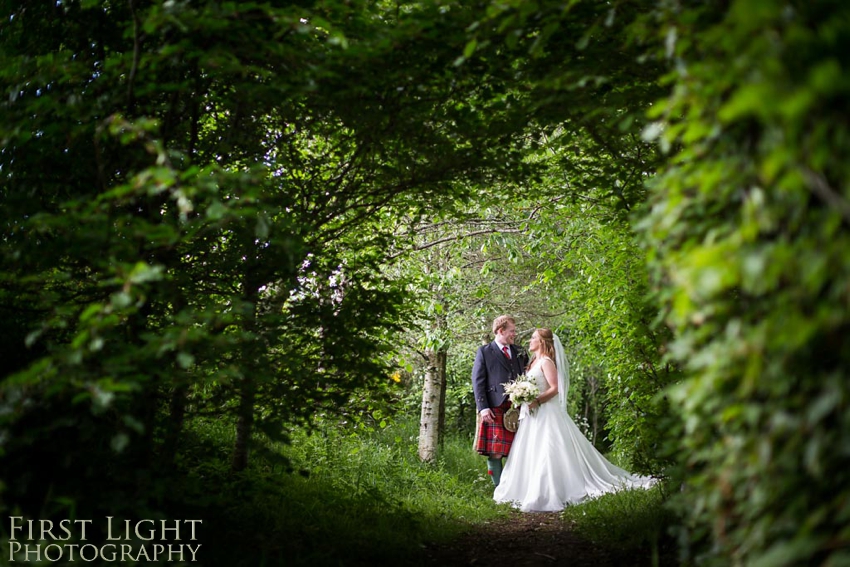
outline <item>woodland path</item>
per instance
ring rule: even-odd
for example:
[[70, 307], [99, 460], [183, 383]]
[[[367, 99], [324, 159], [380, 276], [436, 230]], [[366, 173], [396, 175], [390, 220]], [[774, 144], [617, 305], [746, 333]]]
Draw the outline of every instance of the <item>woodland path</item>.
[[[452, 567], [471, 566], [514, 567], [562, 566], [579, 567], [649, 567], [653, 564], [651, 556], [627, 556], [609, 551], [583, 539], [572, 531], [569, 524], [561, 519], [559, 513], [521, 513], [515, 510], [509, 518], [491, 522], [477, 527], [451, 542], [439, 546], [427, 547], [424, 551], [427, 557], [423, 565]], [[670, 558], [662, 558], [661, 566], [675, 565]]]

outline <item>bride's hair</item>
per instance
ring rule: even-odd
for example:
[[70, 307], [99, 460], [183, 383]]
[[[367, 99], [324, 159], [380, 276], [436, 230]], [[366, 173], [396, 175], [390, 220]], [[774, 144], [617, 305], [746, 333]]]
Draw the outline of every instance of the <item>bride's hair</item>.
[[540, 346], [535, 354], [534, 358], [543, 357], [549, 357], [554, 363], [555, 359], [554, 335], [551, 329], [543, 328], [538, 328], [536, 331], [540, 342]]

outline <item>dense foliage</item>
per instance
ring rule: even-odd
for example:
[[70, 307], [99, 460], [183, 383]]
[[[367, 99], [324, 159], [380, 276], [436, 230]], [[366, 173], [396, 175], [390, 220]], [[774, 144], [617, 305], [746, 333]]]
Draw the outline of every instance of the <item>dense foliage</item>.
[[[451, 205], [473, 184], [513, 164], [514, 141], [502, 134], [516, 120], [497, 98], [476, 96], [484, 71], [451, 72], [457, 53], [441, 41], [462, 32], [455, 21], [431, 7], [398, 23], [397, 13], [369, 3], [341, 3], [337, 6], [206, 2], [188, 3], [71, 1], [8, 3], [2, 33], [2, 209], [3, 409], [2, 414], [5, 502], [31, 512], [47, 507], [95, 503], [115, 512], [141, 504], [123, 496], [138, 476], [151, 483], [173, 461], [185, 420], [200, 415], [221, 417], [235, 425], [232, 470], [245, 469], [255, 429], [280, 438], [288, 427], [321, 413], [342, 411], [360, 389], [379, 392], [391, 383], [385, 354], [405, 320], [403, 283], [391, 282], [379, 268], [391, 231], [382, 219], [419, 214]], [[114, 486], [116, 504], [103, 494]], [[100, 491], [100, 498], [85, 498], [91, 488]]]
[[[617, 11], [598, 3], [580, 2], [564, 7], [560, 3], [497, 2], [481, 12], [471, 26], [463, 65], [509, 58], [516, 74], [518, 87], [536, 130], [524, 138], [525, 160], [536, 175], [518, 182], [487, 186], [465, 214], [431, 238], [423, 266], [441, 266], [439, 293], [431, 286], [425, 296], [426, 313], [436, 305], [442, 312], [423, 321], [424, 335], [439, 330], [439, 342], [456, 362], [446, 386], [469, 399], [470, 354], [482, 340], [493, 339], [488, 327], [495, 316], [507, 311], [517, 317], [522, 339], [536, 326], [553, 327], [565, 340], [575, 369], [570, 410], [603, 450], [612, 447], [619, 458], [645, 472], [659, 473], [670, 460], [663, 442], [669, 414], [665, 399], [657, 394], [678, 377], [677, 365], [661, 362], [662, 344], [669, 334], [666, 328], [655, 328], [655, 309], [646, 299], [647, 283], [643, 259], [631, 233], [630, 216], [646, 197], [645, 181], [659, 164], [659, 151], [640, 136], [649, 106], [665, 91], [658, 82], [663, 68], [638, 40], [645, 36], [638, 4]], [[431, 246], [439, 243], [443, 252], [437, 263]]]
[[[443, 365], [441, 426], [471, 433], [474, 415], [468, 379], [475, 346], [488, 337], [490, 320], [505, 311], [517, 316], [523, 340], [534, 326], [550, 326], [563, 337], [574, 365], [570, 409], [599, 446], [636, 471], [667, 474], [674, 480], [684, 559], [705, 564], [842, 564], [850, 561], [850, 496], [847, 492], [850, 267], [847, 118], [850, 10], [839, 0], [730, 2], [496, 0], [490, 2], [236, 1], [3, 0], [0, 31], [0, 354], [0, 511], [55, 518], [98, 513], [138, 517], [151, 510], [186, 510], [194, 491], [173, 491], [205, 477], [260, 497], [264, 483], [239, 485], [255, 450], [273, 464], [288, 436], [321, 424], [330, 440], [363, 423], [385, 428], [390, 411], [418, 412], [421, 374]], [[216, 423], [221, 439], [200, 443], [195, 423]], [[245, 530], [262, 520], [260, 512], [239, 525]]]
[[[467, 217], [440, 227], [442, 239], [430, 234], [434, 223], [421, 228], [429, 238], [407, 259], [426, 255], [412, 264], [427, 267], [427, 274], [420, 274], [422, 305], [419, 330], [408, 333], [410, 347], [423, 355], [409, 354], [407, 358], [415, 373], [423, 373], [428, 360], [423, 351], [429, 347], [445, 349], [448, 355], [446, 383], [447, 425], [474, 431], [470, 376], [474, 351], [482, 341], [492, 340], [491, 321], [496, 314], [507, 311], [517, 318], [520, 345], [525, 345], [535, 327], [553, 327], [565, 343], [571, 362], [570, 412], [602, 450], [613, 450], [617, 458], [643, 472], [660, 473], [668, 461], [662, 435], [669, 416], [668, 406], [655, 395], [676, 377], [675, 366], [663, 364], [658, 347], [667, 330], [653, 328], [654, 314], [645, 300], [647, 288], [642, 252], [635, 243], [629, 226], [597, 191], [588, 190], [579, 198], [564, 193], [563, 178], [579, 184], [585, 179], [577, 175], [565, 176], [558, 159], [545, 158], [553, 170], [538, 182], [530, 182], [521, 187], [500, 187], [490, 198], [501, 200], [503, 204], [467, 211]], [[415, 411], [417, 400], [413, 395], [408, 411]]]
[[664, 30], [674, 71], [667, 79], [672, 92], [652, 112], [659, 121], [647, 136], [657, 135], [671, 156], [651, 184], [652, 196], [641, 226], [647, 241], [654, 285], [675, 337], [669, 355], [686, 366], [688, 378], [672, 392], [683, 418], [680, 449], [684, 489], [679, 500], [688, 517], [687, 538], [707, 544], [696, 548], [699, 557], [708, 552], [707, 563], [842, 565], [850, 561], [850, 498], [846, 463], [850, 444], [850, 411], [847, 376], [850, 371], [850, 239], [850, 169], [848, 133], [850, 11], [845, 2], [733, 2], [727, 11], [717, 7], [665, 13]]

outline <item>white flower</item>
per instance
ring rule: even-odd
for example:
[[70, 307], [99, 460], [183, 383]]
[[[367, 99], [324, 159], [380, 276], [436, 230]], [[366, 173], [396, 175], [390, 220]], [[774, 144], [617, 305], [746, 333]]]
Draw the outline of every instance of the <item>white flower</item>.
[[530, 403], [536, 399], [540, 392], [535, 382], [528, 378], [526, 375], [523, 374], [518, 376], [515, 380], [504, 385], [504, 391], [508, 394], [512, 404], [517, 405], [525, 403]]

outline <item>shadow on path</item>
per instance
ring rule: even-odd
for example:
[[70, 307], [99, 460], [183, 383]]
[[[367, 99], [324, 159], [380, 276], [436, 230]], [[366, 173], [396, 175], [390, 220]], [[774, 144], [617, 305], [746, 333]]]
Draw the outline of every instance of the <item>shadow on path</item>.
[[571, 530], [569, 524], [562, 520], [559, 513], [522, 513], [515, 510], [508, 519], [500, 520], [477, 526], [454, 541], [444, 544], [425, 547], [422, 565], [451, 567], [470, 566], [520, 567], [553, 566], [588, 567], [653, 566], [652, 557], [648, 554], [641, 556], [634, 554], [627, 556], [612, 552], [581, 538]]

